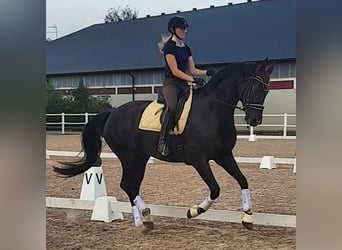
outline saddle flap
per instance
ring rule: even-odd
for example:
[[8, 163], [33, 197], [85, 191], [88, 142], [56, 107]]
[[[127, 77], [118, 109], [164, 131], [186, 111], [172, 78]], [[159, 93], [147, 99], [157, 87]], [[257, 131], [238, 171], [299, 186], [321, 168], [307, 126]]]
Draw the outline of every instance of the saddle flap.
[[[146, 107], [142, 114], [139, 124], [139, 129], [160, 132], [161, 128], [161, 123], [160, 121], [162, 113], [164, 109], [164, 104], [158, 103], [157, 101], [153, 101]], [[181, 97], [178, 103], [176, 115], [177, 124], [175, 129], [170, 133], [177, 135], [183, 133], [189, 114], [191, 106], [192, 100], [192, 90], [188, 89]]]

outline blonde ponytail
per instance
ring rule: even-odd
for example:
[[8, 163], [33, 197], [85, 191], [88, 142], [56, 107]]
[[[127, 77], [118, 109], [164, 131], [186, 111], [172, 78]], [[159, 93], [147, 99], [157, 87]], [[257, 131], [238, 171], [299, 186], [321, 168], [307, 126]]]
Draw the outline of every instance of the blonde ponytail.
[[161, 41], [157, 44], [159, 49], [159, 52], [163, 54], [163, 49], [166, 42], [171, 38], [172, 34], [167, 35], [163, 35], [162, 33], [161, 37]]

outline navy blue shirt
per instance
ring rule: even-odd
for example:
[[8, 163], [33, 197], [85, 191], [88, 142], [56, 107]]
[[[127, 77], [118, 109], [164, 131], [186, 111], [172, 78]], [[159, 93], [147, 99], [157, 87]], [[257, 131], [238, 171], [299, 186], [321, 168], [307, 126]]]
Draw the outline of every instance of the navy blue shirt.
[[165, 55], [170, 54], [174, 55], [177, 63], [178, 69], [185, 73], [188, 71], [188, 58], [192, 55], [190, 49], [184, 42], [184, 46], [181, 47], [176, 45], [176, 42], [170, 39], [165, 43], [165, 44], [163, 48], [164, 59], [166, 63], [165, 72], [165, 78], [176, 78], [172, 73], [166, 61]]

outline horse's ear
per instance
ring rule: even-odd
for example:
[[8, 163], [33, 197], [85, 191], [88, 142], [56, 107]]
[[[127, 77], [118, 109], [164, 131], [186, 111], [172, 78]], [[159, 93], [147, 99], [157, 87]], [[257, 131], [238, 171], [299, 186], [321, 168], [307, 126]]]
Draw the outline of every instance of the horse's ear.
[[263, 60], [265, 61], [262, 61], [258, 62], [255, 68], [254, 72], [257, 72], [263, 68], [268, 64], [268, 57], [267, 57]]
[[266, 67], [266, 66], [268, 63], [268, 57], [267, 57], [263, 60], [265, 61], [260, 61], [260, 64], [259, 62], [256, 68], [256, 72], [257, 71], [265, 67]]
[[272, 73], [275, 63], [275, 61], [271, 61], [273, 62], [270, 62], [266, 65], [265, 70], [269, 75]]

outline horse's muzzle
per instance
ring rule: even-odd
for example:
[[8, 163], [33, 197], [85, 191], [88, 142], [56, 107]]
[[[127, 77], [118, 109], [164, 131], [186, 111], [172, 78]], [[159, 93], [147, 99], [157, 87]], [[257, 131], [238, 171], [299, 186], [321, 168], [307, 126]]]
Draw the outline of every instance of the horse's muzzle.
[[262, 118], [252, 118], [247, 115], [246, 114], [245, 119], [246, 123], [251, 126], [254, 127], [262, 123]]
[[247, 124], [253, 127], [254, 127], [262, 123], [262, 118], [264, 106], [260, 104], [247, 104], [249, 105], [244, 105], [245, 116], [245, 120]]

